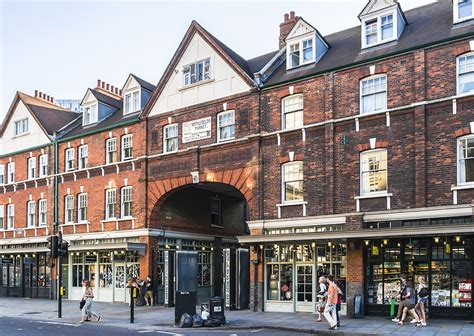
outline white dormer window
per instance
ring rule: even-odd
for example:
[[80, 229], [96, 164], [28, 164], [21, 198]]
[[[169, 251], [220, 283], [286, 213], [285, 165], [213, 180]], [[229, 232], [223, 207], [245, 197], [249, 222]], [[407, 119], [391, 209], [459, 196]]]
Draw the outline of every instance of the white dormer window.
[[454, 9], [454, 23], [456, 23], [471, 19], [474, 17], [474, 8], [472, 2], [472, 0], [455, 0]]
[[379, 44], [391, 41], [396, 39], [394, 28], [394, 13], [385, 15], [365, 21], [364, 24], [365, 30], [364, 47], [370, 47]]
[[288, 53], [288, 68], [292, 68], [311, 63], [315, 61], [314, 37], [303, 39], [289, 44]]
[[15, 124], [15, 136], [19, 136], [28, 133], [29, 129], [29, 127], [28, 118], [24, 118], [24, 119], [16, 121]]
[[186, 86], [211, 79], [210, 64], [210, 58], [206, 58], [208, 59], [203, 60], [184, 66], [183, 71], [183, 82], [184, 86]]
[[84, 108], [83, 117], [83, 125], [87, 125], [98, 122], [97, 104], [95, 104]]
[[125, 110], [124, 114], [127, 114], [139, 111], [140, 109], [140, 91], [138, 90], [136, 91], [125, 94], [125, 106]]

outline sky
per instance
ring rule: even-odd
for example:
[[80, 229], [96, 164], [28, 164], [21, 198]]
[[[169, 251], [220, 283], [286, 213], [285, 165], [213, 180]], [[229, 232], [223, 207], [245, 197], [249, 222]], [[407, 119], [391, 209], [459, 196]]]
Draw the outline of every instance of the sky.
[[[82, 99], [87, 89], [96, 85], [98, 78], [121, 88], [130, 72], [156, 85], [185, 33], [192, 20], [196, 20], [207, 30], [244, 58], [249, 59], [278, 49], [279, 24], [283, 21], [283, 14], [293, 10], [325, 35], [359, 25], [358, 15], [368, 0], [305, 0], [269, 1], [265, 0], [211, 1], [107, 0], [60, 1], [56, 0], [0, 0], [0, 121], [6, 113], [17, 90], [32, 95], [36, 89], [58, 99]], [[400, 0], [403, 10], [424, 5], [436, 0]]]

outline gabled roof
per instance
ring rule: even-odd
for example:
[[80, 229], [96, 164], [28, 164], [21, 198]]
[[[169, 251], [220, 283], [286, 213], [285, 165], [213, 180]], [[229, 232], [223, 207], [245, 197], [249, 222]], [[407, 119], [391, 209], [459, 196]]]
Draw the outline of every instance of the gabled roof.
[[376, 12], [383, 9], [395, 6], [399, 6], [399, 5], [398, 1], [394, 0], [369, 0], [362, 10], [358, 15], [359, 19], [363, 16]]
[[89, 94], [93, 95], [98, 101], [106, 104], [110, 106], [118, 109], [122, 108], [122, 100], [119, 100], [111, 96], [105, 94], [95, 89], [88, 88], [86, 92], [86, 93], [81, 101], [81, 105], [82, 105], [84, 101]]
[[351, 65], [366, 62], [371, 62], [379, 58], [386, 57], [426, 45], [434, 44], [442, 41], [465, 36], [474, 36], [474, 23], [470, 22], [453, 29], [452, 5], [450, 1], [440, 1], [409, 10], [405, 14], [409, 23], [405, 28], [399, 40], [365, 50], [361, 50], [361, 25], [329, 35], [325, 37], [331, 47], [317, 64], [312, 64], [293, 70], [287, 71], [285, 65], [281, 64], [269, 77], [262, 86], [266, 87], [320, 74]]
[[[316, 33], [326, 45], [328, 48], [330, 47], [328, 43], [315, 27], [313, 26], [305, 20], [300, 16], [293, 27], [290, 31], [285, 40], [286, 41], [298, 36], [303, 35], [309, 33]], [[296, 35], [297, 31], [302, 29], [306, 31], [306, 32], [302, 34]]]
[[144, 116], [148, 115], [168, 81], [175, 68], [189, 44], [195, 34], [199, 34], [242, 78], [250, 87], [255, 87], [255, 83], [253, 80], [253, 73], [247, 61], [203, 28], [197, 21], [193, 20], [178, 47], [153, 93], [147, 105], [144, 110]]
[[150, 83], [131, 73], [130, 73], [122, 88], [122, 90], [123, 92], [131, 80], [133, 78], [140, 86], [140, 87], [145, 89], [148, 91], [153, 92], [156, 86]]
[[74, 120], [78, 117], [78, 114], [55, 104], [35, 97], [30, 96], [24, 93], [17, 92], [0, 128], [0, 136], [2, 136], [20, 100], [24, 104], [33, 117], [46, 134], [50, 137], [58, 130]]

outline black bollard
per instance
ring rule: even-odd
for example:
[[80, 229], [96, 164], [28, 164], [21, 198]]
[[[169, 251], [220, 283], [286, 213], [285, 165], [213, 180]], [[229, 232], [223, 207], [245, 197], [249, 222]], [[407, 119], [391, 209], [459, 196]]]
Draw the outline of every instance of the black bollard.
[[130, 289], [130, 323], [134, 323], [134, 289], [132, 286]]

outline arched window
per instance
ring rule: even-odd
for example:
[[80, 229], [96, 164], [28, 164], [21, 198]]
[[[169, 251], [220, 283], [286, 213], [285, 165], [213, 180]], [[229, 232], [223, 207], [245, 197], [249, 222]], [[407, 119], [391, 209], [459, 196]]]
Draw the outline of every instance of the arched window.
[[290, 162], [282, 165], [282, 202], [288, 202], [303, 201], [304, 194], [303, 193], [303, 161], [296, 161], [294, 162]]
[[380, 75], [376, 75], [360, 80], [360, 113], [363, 114], [372, 113], [382, 111], [387, 109], [387, 76], [384, 74]]
[[387, 149], [377, 149], [363, 152], [360, 155], [360, 169], [361, 195], [366, 195], [374, 193], [383, 193], [387, 192], [388, 181], [387, 170]]
[[457, 93], [458, 95], [470, 93], [474, 92], [474, 53], [469, 53], [459, 56], [457, 59]]
[[282, 99], [282, 129], [288, 129], [295, 128], [303, 126], [304, 122], [303, 113], [303, 97], [302, 93], [297, 95], [293, 95], [286, 97]]

